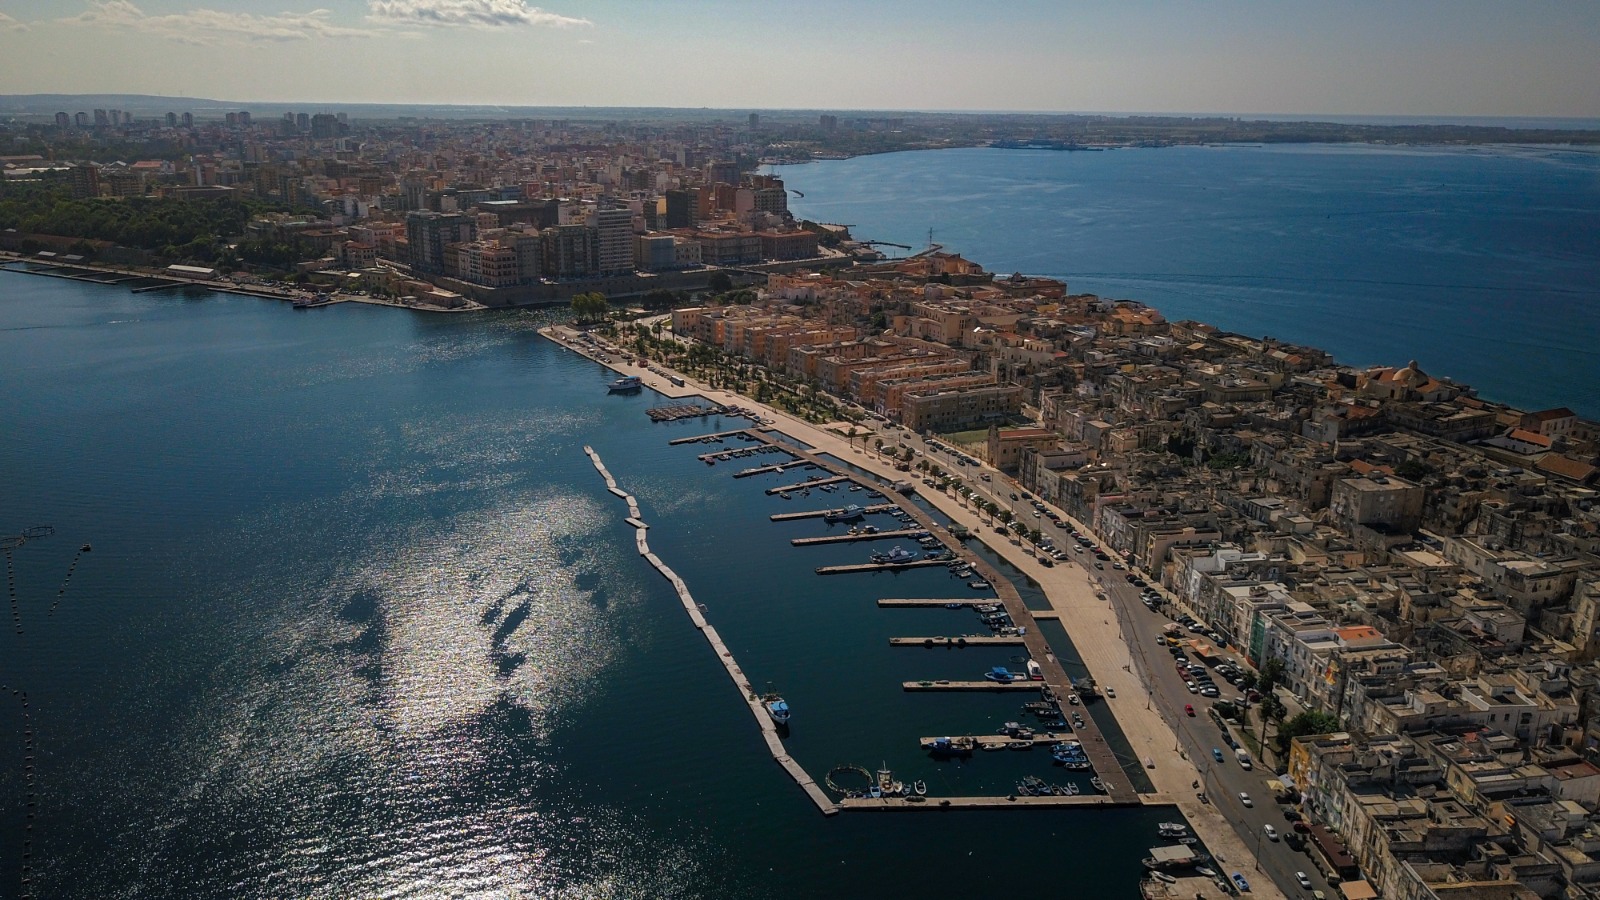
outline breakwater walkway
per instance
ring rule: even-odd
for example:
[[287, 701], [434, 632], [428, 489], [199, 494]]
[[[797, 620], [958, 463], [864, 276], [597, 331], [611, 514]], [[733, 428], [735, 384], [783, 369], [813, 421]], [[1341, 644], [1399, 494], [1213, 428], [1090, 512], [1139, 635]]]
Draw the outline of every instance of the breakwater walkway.
[[691, 620], [706, 638], [730, 677], [745, 699], [775, 760], [809, 796], [825, 816], [836, 815], [841, 809], [786, 751], [775, 724], [767, 713], [760, 693], [756, 691], [713, 626], [708, 623], [683, 579], [650, 550], [647, 539], [648, 526], [642, 519], [636, 498], [621, 489], [596, 452], [587, 444], [583, 449], [606, 483], [608, 491], [626, 502], [629, 514], [626, 521], [634, 527], [638, 552], [672, 584]]

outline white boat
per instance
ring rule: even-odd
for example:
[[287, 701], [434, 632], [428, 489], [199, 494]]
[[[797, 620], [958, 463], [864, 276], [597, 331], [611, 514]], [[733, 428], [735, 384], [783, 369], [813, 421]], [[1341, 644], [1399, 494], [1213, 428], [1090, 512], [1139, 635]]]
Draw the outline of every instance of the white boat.
[[783, 698], [775, 694], [768, 694], [764, 702], [764, 707], [775, 724], [782, 726], [787, 726], [791, 717], [791, 711], [789, 706]]

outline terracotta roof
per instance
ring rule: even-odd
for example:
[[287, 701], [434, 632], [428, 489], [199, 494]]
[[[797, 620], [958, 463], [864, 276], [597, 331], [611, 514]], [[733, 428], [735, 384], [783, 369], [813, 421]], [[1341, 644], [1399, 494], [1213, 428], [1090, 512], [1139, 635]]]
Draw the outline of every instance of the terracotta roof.
[[1576, 413], [1566, 407], [1561, 407], [1531, 413], [1527, 414], [1537, 421], [1542, 422], [1557, 420], [1563, 418], [1576, 417]]
[[1582, 483], [1590, 482], [1600, 470], [1593, 465], [1558, 454], [1547, 454], [1534, 465], [1537, 469]]
[[1550, 438], [1524, 429], [1518, 428], [1511, 431], [1509, 435], [1510, 439], [1519, 441], [1547, 448], [1551, 446], [1552, 442]]

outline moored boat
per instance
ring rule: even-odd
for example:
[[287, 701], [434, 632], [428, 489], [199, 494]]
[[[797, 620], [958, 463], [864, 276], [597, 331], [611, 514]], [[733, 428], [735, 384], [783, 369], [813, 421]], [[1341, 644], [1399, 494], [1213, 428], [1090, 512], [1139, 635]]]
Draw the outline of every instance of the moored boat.
[[640, 377], [630, 375], [617, 379], [609, 384], [608, 393], [637, 393], [642, 390], [643, 384]]

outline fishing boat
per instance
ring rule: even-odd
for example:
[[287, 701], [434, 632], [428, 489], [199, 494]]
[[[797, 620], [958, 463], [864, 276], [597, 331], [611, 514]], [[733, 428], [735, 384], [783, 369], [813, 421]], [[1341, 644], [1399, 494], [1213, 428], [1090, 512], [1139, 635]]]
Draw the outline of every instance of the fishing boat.
[[988, 672], [984, 674], [984, 679], [994, 682], [1004, 684], [1008, 684], [1018, 680], [1018, 675], [1009, 671], [1006, 667], [1000, 666], [995, 666]]
[[901, 564], [917, 560], [917, 554], [897, 545], [886, 552], [876, 552], [870, 555], [872, 562], [882, 564]]
[[630, 394], [641, 392], [643, 385], [640, 376], [625, 376], [610, 383], [608, 387], [608, 393]]
[[971, 756], [975, 742], [969, 737], [952, 738], [948, 737], [942, 737], [923, 742], [922, 748], [928, 751], [936, 758], [966, 758]]
[[968, 582], [968, 587], [975, 590], [981, 590], [989, 588], [990, 584], [985, 580], [981, 579], [977, 579], [972, 581]]
[[906, 789], [903, 783], [894, 780], [892, 771], [885, 764], [876, 772], [876, 781], [874, 787], [882, 797], [897, 797], [905, 794]]
[[844, 508], [828, 511], [823, 518], [826, 523], [839, 523], [857, 521], [861, 520], [864, 515], [863, 509], [858, 505], [851, 505]]

